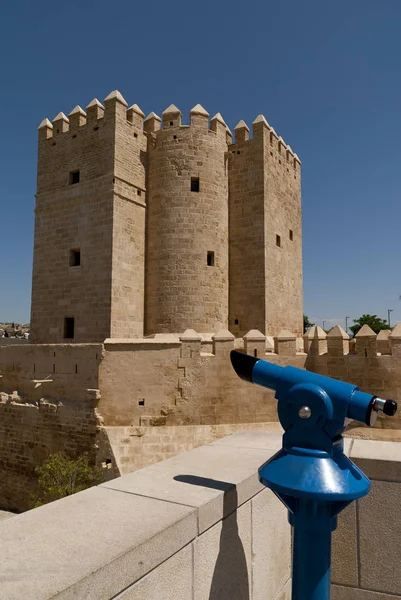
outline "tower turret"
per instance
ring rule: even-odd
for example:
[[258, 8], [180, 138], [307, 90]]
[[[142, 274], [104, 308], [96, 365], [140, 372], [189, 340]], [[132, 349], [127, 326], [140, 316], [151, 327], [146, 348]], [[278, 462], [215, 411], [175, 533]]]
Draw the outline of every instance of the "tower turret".
[[87, 113], [77, 105], [67, 117], [62, 111], [50, 122], [46, 119], [39, 125], [39, 137], [31, 323], [31, 338], [35, 343], [72, 341], [77, 342], [101, 341], [109, 337], [134, 337], [143, 335], [145, 204], [146, 200], [145, 167], [143, 156], [146, 152], [146, 138], [142, 130], [143, 112], [135, 105], [127, 111], [127, 102], [117, 90], [105, 98], [105, 107], [95, 98], [87, 107]]
[[226, 129], [215, 120], [213, 128], [209, 129], [207, 111], [198, 104], [190, 111], [190, 126], [181, 125], [181, 111], [173, 105], [163, 112], [163, 128], [148, 135], [148, 206], [147, 239], [146, 292], [146, 333], [167, 332], [182, 332], [189, 328], [202, 332], [211, 332], [227, 328], [228, 306], [228, 198], [226, 162], [225, 154], [227, 150]]

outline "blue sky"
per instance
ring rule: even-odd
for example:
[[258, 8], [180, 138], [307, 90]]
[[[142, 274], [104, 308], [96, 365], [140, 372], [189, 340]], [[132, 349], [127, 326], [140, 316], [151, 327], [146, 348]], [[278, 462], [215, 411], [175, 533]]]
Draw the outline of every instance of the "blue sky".
[[401, 158], [401, 0], [338, 0], [329, 3], [319, 0], [187, 2], [173, 0], [166, 2], [107, 2], [103, 0], [59, 2], [22, 0], [18, 3], [4, 2], [0, 27], [1, 80], [0, 193], [2, 230], [0, 236], [0, 320], [29, 321], [35, 193], [37, 126], [45, 116], [52, 119], [60, 110], [68, 114], [77, 103], [84, 107], [96, 96], [102, 101], [111, 90], [118, 88], [130, 104], [135, 102], [146, 112], [160, 112], [174, 102], [186, 117], [191, 107], [200, 102], [211, 114], [220, 111], [231, 129], [242, 118], [249, 124], [261, 112], [298, 154], [303, 162], [304, 311], [318, 324], [344, 324], [344, 316], [356, 318], [366, 311], [386, 318], [388, 308], [393, 309], [392, 322], [401, 321], [401, 280], [400, 276], [401, 236], [400, 170]]

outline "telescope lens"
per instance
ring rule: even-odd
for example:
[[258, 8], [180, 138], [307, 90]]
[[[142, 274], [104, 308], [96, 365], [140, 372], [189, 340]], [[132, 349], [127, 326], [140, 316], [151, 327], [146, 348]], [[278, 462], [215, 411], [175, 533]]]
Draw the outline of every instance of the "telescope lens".
[[232, 365], [234, 369], [238, 376], [248, 382], [252, 382], [252, 373], [254, 366], [259, 359], [253, 357], [238, 351], [232, 350], [230, 354]]

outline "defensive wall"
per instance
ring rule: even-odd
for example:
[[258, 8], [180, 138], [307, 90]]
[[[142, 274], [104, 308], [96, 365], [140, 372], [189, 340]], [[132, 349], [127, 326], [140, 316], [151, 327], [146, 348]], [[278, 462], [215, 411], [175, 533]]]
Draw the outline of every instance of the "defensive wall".
[[[351, 342], [341, 327], [335, 327], [327, 336], [320, 328], [313, 328], [304, 337], [304, 353], [297, 350], [299, 341], [292, 332], [284, 331], [274, 338], [269, 338], [254, 330], [242, 338], [235, 338], [228, 330], [201, 336], [191, 329], [180, 335], [156, 335], [152, 338], [129, 340], [107, 339], [103, 344], [9, 345], [0, 347], [0, 388], [2, 392], [0, 406], [0, 444], [3, 479], [1, 484], [0, 507], [7, 509], [26, 509], [35, 466], [51, 453], [63, 449], [73, 455], [87, 450], [96, 462], [107, 467], [107, 476], [117, 473], [126, 473], [173, 456], [242, 429], [264, 430], [267, 423], [277, 422], [277, 410], [273, 392], [241, 381], [230, 366], [229, 354], [233, 347], [284, 366], [292, 365], [357, 384], [364, 391], [401, 401], [401, 324], [389, 332], [381, 332], [377, 337], [366, 325]], [[378, 420], [377, 426], [401, 430], [401, 416], [399, 412], [393, 420]]]
[[[19, 600], [23, 598], [70, 600], [233, 600], [289, 600], [291, 595], [291, 533], [286, 510], [273, 493], [259, 483], [256, 469], [279, 450], [282, 441], [277, 434], [245, 432], [231, 436], [61, 500], [0, 522], [0, 542], [3, 558], [0, 564], [1, 594], [3, 600]], [[332, 571], [332, 600], [397, 600], [401, 595], [401, 572], [399, 568], [401, 483], [401, 446], [397, 443], [360, 440], [345, 440], [345, 453], [372, 479], [372, 488], [368, 496], [353, 503], [339, 516], [339, 525], [333, 536]]]

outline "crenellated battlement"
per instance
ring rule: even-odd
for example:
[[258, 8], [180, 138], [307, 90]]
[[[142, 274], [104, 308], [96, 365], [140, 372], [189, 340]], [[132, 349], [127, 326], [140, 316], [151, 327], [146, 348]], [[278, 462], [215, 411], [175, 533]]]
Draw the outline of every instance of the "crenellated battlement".
[[[209, 114], [202, 105], [198, 104], [193, 107], [189, 113], [189, 124], [182, 123], [182, 112], [173, 103], [164, 110], [161, 118], [152, 111], [144, 120], [144, 130], [153, 140], [153, 148], [157, 144], [158, 140], [174, 140], [175, 144], [180, 142], [180, 135], [191, 135], [193, 131], [203, 131], [224, 140], [227, 144], [231, 144], [232, 135], [221, 114], [218, 113], [211, 118]], [[172, 135], [170, 139], [170, 132]]]
[[[101, 101], [97, 98], [59, 113], [51, 121], [46, 118], [39, 124], [38, 165], [32, 315], [33, 342], [62, 341], [67, 322], [74, 323], [73, 343], [102, 341], [106, 338], [132, 337], [185, 330], [191, 324], [201, 332], [228, 329], [238, 336], [255, 329], [276, 334], [286, 326], [300, 336], [302, 329], [302, 298], [300, 281], [302, 277], [300, 190], [298, 173], [289, 165], [298, 165], [296, 155], [260, 114], [252, 124], [252, 130], [241, 120], [235, 128], [235, 140], [221, 113], [211, 114], [199, 102], [184, 115], [177, 105], [171, 104], [159, 115], [153, 112], [145, 116], [138, 104], [129, 104], [118, 90], [114, 90]], [[46, 248], [50, 242], [55, 247], [50, 261]], [[280, 348], [288, 347], [288, 340], [276, 342]], [[267, 254], [270, 267], [268, 274], [264, 269]]]
[[254, 140], [259, 140], [261, 136], [266, 136], [269, 142], [270, 150], [271, 155], [277, 154], [281, 163], [292, 165], [295, 170], [299, 170], [301, 162], [298, 156], [286, 142], [276, 132], [266, 119], [263, 114], [259, 114], [252, 123], [252, 139], [250, 136], [250, 131], [245, 121], [241, 120], [234, 129], [235, 137], [235, 141], [231, 145], [229, 149], [233, 154], [238, 154], [239, 147], [247, 143], [252, 144]]
[[127, 122], [127, 124], [137, 130], [142, 132], [143, 128], [144, 114], [138, 105], [134, 104], [128, 107], [128, 104], [119, 91], [115, 90], [106, 97], [103, 104], [95, 97], [86, 107], [86, 111], [79, 105], [75, 106], [67, 116], [62, 112], [58, 113], [51, 122], [47, 118], [43, 119], [38, 128], [39, 134], [39, 142], [55, 138], [58, 135], [71, 133], [75, 136], [79, 133], [86, 132], [89, 126], [91, 130], [97, 131], [99, 127], [109, 123], [113, 126], [117, 115]]

